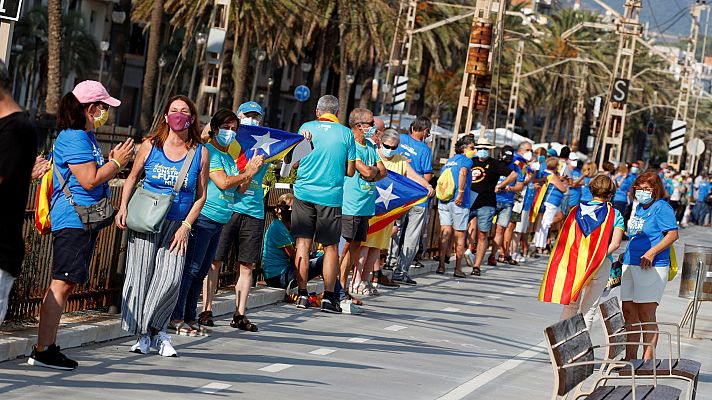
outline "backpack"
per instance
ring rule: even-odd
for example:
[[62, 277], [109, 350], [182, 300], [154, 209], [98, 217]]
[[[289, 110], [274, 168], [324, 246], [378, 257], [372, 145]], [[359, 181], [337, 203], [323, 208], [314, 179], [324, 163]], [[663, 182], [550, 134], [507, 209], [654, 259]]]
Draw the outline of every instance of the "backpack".
[[450, 201], [454, 197], [455, 191], [455, 185], [454, 178], [452, 172], [452, 168], [446, 168], [437, 181], [436, 190], [436, 197], [440, 200], [445, 202]]
[[35, 223], [37, 231], [41, 235], [48, 235], [51, 231], [51, 227], [50, 214], [53, 191], [53, 170], [54, 168], [51, 156], [49, 160], [50, 165], [49, 169], [41, 178], [37, 188], [35, 204]]

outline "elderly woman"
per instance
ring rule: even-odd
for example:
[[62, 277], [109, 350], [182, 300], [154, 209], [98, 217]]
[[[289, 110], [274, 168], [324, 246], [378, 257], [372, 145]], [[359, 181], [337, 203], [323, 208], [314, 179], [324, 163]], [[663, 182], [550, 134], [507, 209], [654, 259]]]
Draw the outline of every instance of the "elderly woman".
[[[379, 259], [381, 250], [387, 250], [390, 245], [394, 222], [390, 225], [376, 233], [368, 235], [367, 240], [362, 246], [356, 265], [353, 286], [356, 293], [368, 295], [378, 294], [376, 290], [368, 279], [369, 274], [373, 271], [373, 282], [378, 282], [381, 273], [380, 268], [376, 269]], [[400, 135], [396, 130], [388, 128], [382, 133], [380, 139], [381, 144], [376, 151], [387, 170], [403, 175], [428, 189], [430, 195], [433, 190], [429, 183], [414, 171], [406, 158], [396, 152], [400, 142]]]

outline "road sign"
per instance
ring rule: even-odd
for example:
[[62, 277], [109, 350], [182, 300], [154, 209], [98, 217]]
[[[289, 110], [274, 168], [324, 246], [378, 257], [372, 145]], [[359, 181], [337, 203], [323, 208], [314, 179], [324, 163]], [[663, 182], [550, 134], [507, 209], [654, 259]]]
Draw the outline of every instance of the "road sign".
[[294, 92], [294, 96], [298, 101], [303, 102], [307, 101], [310, 97], [310, 89], [306, 86], [304, 85], [300, 85], [295, 88]]
[[593, 114], [594, 118], [599, 118], [602, 100], [603, 99], [599, 96], [597, 96], [596, 98], [595, 96]]
[[629, 86], [629, 80], [625, 79], [617, 78], [616, 79], [613, 86], [613, 90], [611, 94], [611, 101], [623, 104], [627, 103], [628, 92]]
[[22, 4], [22, 0], [0, 0], [0, 19], [3, 19], [13, 21], [18, 21], [20, 14]]
[[392, 109], [395, 111], [403, 111], [404, 109], [405, 102], [408, 83], [408, 76], [396, 76], [395, 82], [393, 103], [392, 104]]
[[682, 120], [674, 120], [672, 125], [671, 138], [668, 155], [675, 155], [679, 156], [682, 155], [682, 148], [684, 141], [686, 130], [686, 122]]
[[705, 145], [703, 141], [698, 138], [694, 138], [687, 142], [686, 148], [688, 153], [697, 156], [699, 156], [703, 154], [705, 149]]

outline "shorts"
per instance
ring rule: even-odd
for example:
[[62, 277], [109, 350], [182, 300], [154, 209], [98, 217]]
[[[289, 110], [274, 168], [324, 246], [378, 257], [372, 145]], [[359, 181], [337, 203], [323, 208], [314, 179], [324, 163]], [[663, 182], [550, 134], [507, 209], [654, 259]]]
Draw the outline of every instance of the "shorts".
[[520, 217], [518, 222], [517, 220], [514, 230], [514, 232], [519, 233], [527, 233], [529, 226], [529, 215], [530, 211], [528, 210], [522, 210]]
[[491, 230], [494, 217], [496, 213], [496, 208], [492, 206], [481, 206], [477, 208], [470, 210], [470, 219], [477, 218], [477, 229], [481, 232], [487, 233]]
[[545, 203], [544, 205], [545, 209], [542, 217], [541, 224], [544, 229], [549, 229], [553, 223], [553, 221], [557, 214], [561, 211], [559, 207], [554, 205], [550, 203]]
[[99, 231], [86, 231], [82, 229], [74, 228], [66, 228], [52, 232], [53, 240], [53, 255], [52, 278], [58, 280], [81, 284], [87, 281], [91, 261]]
[[512, 203], [508, 203], [498, 202], [496, 207], [497, 221], [498, 226], [506, 228], [510, 221], [512, 213], [513, 205]]
[[469, 208], [457, 206], [454, 201], [450, 202], [446, 203], [439, 202], [438, 207], [438, 211], [440, 223], [441, 226], [452, 226], [457, 231], [466, 231], [469, 217]]
[[349, 241], [364, 242], [366, 241], [368, 233], [369, 223], [370, 216], [354, 216], [342, 215], [342, 225], [341, 236], [342, 236]]
[[620, 290], [621, 301], [631, 301], [635, 303], [660, 303], [668, 280], [668, 266], [654, 267], [647, 269], [643, 269], [639, 266], [627, 265], [623, 265]]
[[232, 217], [223, 228], [220, 237], [214, 261], [226, 261], [230, 252], [236, 242], [237, 262], [244, 264], [255, 264], [259, 261], [262, 251], [262, 241], [264, 233], [264, 219], [260, 219], [239, 213], [233, 213]]
[[296, 238], [305, 238], [312, 239], [316, 242], [326, 246], [334, 245], [340, 242], [342, 227], [342, 211], [341, 207], [334, 207], [319, 205], [304, 201], [302, 201], [295, 197], [292, 207], [291, 226], [291, 233]]

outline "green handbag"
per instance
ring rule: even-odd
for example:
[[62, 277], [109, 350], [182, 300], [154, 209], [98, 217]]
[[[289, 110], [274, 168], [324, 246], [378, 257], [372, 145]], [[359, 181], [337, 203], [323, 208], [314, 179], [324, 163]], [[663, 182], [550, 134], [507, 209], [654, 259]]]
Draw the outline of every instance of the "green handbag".
[[184, 182], [189, 168], [196, 151], [195, 148], [191, 148], [188, 152], [182, 166], [171, 194], [163, 194], [153, 192], [143, 187], [143, 181], [139, 185], [131, 198], [128, 205], [126, 221], [126, 226], [133, 231], [144, 234], [152, 234], [160, 232], [166, 217], [172, 205], [174, 199]]

